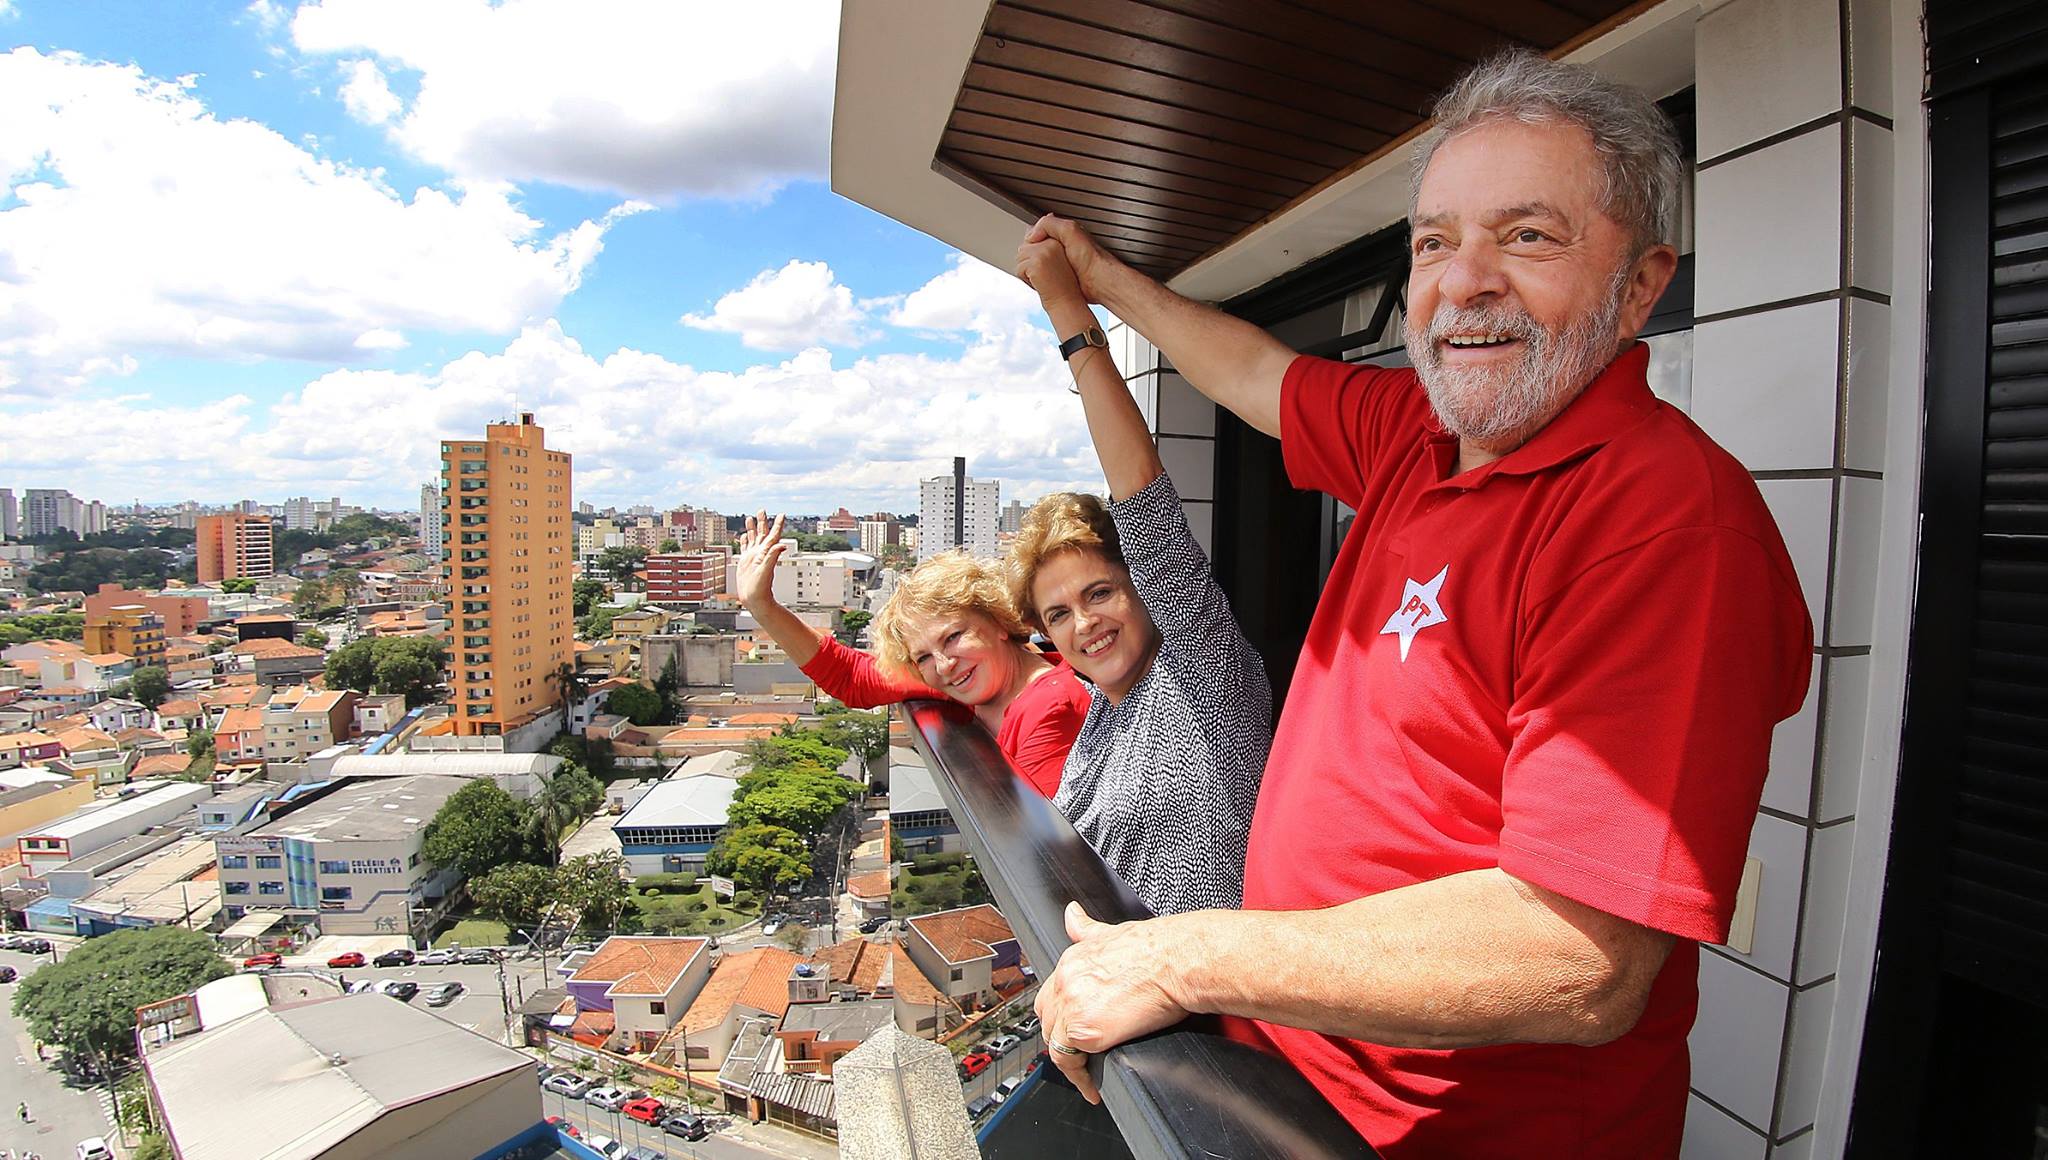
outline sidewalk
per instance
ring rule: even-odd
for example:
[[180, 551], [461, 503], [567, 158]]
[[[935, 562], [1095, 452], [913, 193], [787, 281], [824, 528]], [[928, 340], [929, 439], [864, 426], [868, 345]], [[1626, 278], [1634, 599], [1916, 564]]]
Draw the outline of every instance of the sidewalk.
[[736, 1136], [755, 1146], [795, 1160], [836, 1160], [839, 1152], [836, 1143], [778, 1127], [769, 1123], [753, 1124], [740, 1117], [727, 1115], [733, 1126], [719, 1132], [718, 1136]]

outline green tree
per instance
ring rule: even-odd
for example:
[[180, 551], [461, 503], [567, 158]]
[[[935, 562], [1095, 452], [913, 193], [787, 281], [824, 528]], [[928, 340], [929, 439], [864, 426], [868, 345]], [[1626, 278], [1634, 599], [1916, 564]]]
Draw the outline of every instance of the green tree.
[[572, 615], [578, 618], [588, 615], [607, 594], [607, 587], [602, 581], [594, 579], [578, 579], [572, 583]]
[[355, 568], [342, 567], [331, 570], [326, 581], [331, 597], [341, 603], [348, 604], [353, 603], [363, 587], [363, 581], [359, 572]]
[[222, 592], [228, 594], [252, 594], [256, 591], [257, 583], [255, 579], [249, 578], [234, 578], [221, 581], [219, 585]]
[[377, 661], [374, 680], [376, 691], [387, 694], [403, 694], [408, 709], [433, 702], [439, 693], [446, 651], [436, 638], [420, 637], [379, 638], [378, 644], [384, 646]]
[[805, 552], [852, 551], [852, 544], [845, 536], [837, 534], [820, 534], [798, 533], [793, 537], [798, 541], [799, 550]]
[[526, 807], [493, 782], [480, 779], [462, 787], [443, 804], [425, 830], [421, 852], [437, 867], [454, 869], [467, 878], [476, 878], [506, 864], [530, 860], [526, 831]]
[[611, 692], [607, 700], [607, 707], [609, 712], [627, 717], [633, 724], [645, 726], [659, 723], [665, 710], [660, 696], [653, 688], [634, 682]]
[[594, 609], [578, 621], [578, 633], [588, 640], [599, 640], [610, 636], [613, 621], [617, 614], [616, 610], [600, 607]]
[[628, 887], [622, 875], [624, 864], [622, 855], [615, 850], [574, 857], [564, 861], [558, 871], [558, 897], [581, 914], [583, 927], [593, 930], [612, 929], [618, 922], [628, 897]]
[[561, 837], [570, 824], [592, 812], [603, 797], [602, 787], [587, 773], [572, 763], [564, 763], [535, 796], [527, 813], [526, 834], [533, 848], [546, 854], [550, 863], [558, 862]]
[[815, 732], [787, 729], [776, 735], [752, 743], [749, 748], [752, 769], [758, 772], [807, 764], [834, 771], [847, 760], [848, 752], [845, 748], [829, 743]]
[[856, 789], [852, 783], [834, 774], [817, 772], [814, 767], [771, 771], [749, 785], [743, 784], [728, 810], [728, 823], [736, 827], [762, 823], [779, 827], [807, 837], [818, 833], [853, 796]]
[[735, 881], [764, 892], [779, 887], [786, 888], [801, 884], [809, 875], [808, 849], [800, 835], [783, 827], [755, 823], [729, 827], [722, 832], [707, 857], [707, 872], [733, 877]]
[[171, 691], [167, 670], [162, 667], [153, 665], [137, 668], [129, 680], [131, 698], [152, 709], [163, 702]]
[[680, 542], [673, 538], [666, 538], [661, 541], [656, 550], [660, 554], [672, 554], [680, 551], [681, 546]]
[[133, 1055], [136, 1008], [189, 992], [203, 984], [233, 973], [233, 968], [217, 954], [208, 936], [176, 926], [124, 929], [85, 941], [59, 962], [42, 966], [16, 987], [12, 1011], [26, 1020], [34, 1038], [100, 1057]]
[[324, 649], [331, 639], [326, 632], [318, 628], [308, 628], [301, 633], [299, 643], [306, 648]]
[[329, 654], [325, 663], [325, 682], [328, 689], [370, 691], [375, 679], [377, 660], [374, 647], [378, 638], [363, 638], [354, 641]]
[[313, 617], [337, 601], [333, 591], [324, 581], [315, 579], [303, 580], [292, 595], [292, 604], [295, 612], [302, 617]]
[[214, 751], [214, 733], [203, 727], [195, 727], [188, 732], [186, 746], [187, 754], [195, 760]]
[[558, 874], [553, 868], [528, 863], [511, 863], [496, 868], [470, 881], [467, 887], [470, 895], [482, 913], [513, 926], [526, 926], [535, 923], [557, 896]]
[[860, 754], [871, 764], [886, 759], [889, 743], [889, 722], [885, 711], [878, 712], [839, 708], [824, 711], [821, 715], [821, 723], [813, 732], [820, 740], [833, 747]]
[[138, 1145], [132, 1154], [132, 1160], [174, 1160], [174, 1154], [164, 1136], [152, 1132], [142, 1136]]
[[670, 652], [654, 684], [654, 689], [662, 703], [661, 724], [674, 724], [687, 718], [687, 708], [682, 701], [682, 677], [678, 653]]
[[587, 694], [590, 682], [571, 660], [560, 663], [547, 678], [554, 683], [563, 713], [562, 728], [568, 729], [573, 706]]
[[617, 584], [624, 586], [629, 584], [636, 570], [649, 553], [643, 548], [624, 546], [604, 548], [597, 557], [596, 566]]
[[872, 622], [872, 614], [863, 610], [854, 610], [843, 613], [841, 620], [841, 628], [837, 634], [843, 642], [851, 644], [857, 639], [861, 631]]

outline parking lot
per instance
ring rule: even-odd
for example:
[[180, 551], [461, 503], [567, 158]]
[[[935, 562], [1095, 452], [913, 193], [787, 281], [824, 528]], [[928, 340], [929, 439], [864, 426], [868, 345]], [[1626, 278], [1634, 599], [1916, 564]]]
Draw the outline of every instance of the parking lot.
[[[976, 1075], [962, 1080], [963, 1098], [971, 1105], [978, 1099], [993, 1096], [999, 1085], [1010, 1079], [1021, 1079], [1041, 1056], [1045, 1049], [1041, 1030], [1034, 1029], [1030, 1034], [1019, 1036], [1019, 1043], [994, 1060], [987, 1068]], [[994, 1033], [981, 1039], [982, 1045], [998, 1037]], [[1011, 1020], [1009, 1025], [1014, 1026], [1017, 1020]], [[1028, 1012], [1028, 1006], [1022, 1009]]]

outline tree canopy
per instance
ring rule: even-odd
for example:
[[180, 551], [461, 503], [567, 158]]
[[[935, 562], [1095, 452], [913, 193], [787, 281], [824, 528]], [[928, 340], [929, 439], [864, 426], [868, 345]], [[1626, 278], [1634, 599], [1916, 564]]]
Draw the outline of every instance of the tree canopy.
[[48, 639], [76, 641], [82, 639], [84, 616], [79, 613], [51, 613], [47, 614], [27, 614], [0, 621], [0, 647], [7, 647], [37, 640]]
[[754, 742], [749, 748], [752, 770], [757, 773], [807, 764], [833, 771], [846, 762], [849, 753], [846, 749], [830, 743], [815, 732], [787, 729], [777, 735]]
[[754, 823], [729, 827], [721, 833], [707, 856], [707, 872], [728, 876], [757, 890], [792, 887], [802, 883], [809, 875], [808, 850], [801, 836], [783, 827]]
[[134, 1051], [135, 1008], [186, 993], [207, 982], [233, 973], [233, 969], [215, 950], [208, 936], [176, 926], [120, 930], [84, 941], [59, 962], [39, 967], [16, 987], [12, 1011], [26, 1020], [35, 1039], [110, 1055], [129, 1055]]
[[167, 698], [171, 688], [167, 670], [160, 666], [149, 665], [136, 669], [129, 680], [130, 697], [145, 706], [153, 709]]
[[889, 722], [885, 711], [867, 711], [839, 708], [824, 711], [821, 715], [821, 723], [814, 731], [816, 736], [829, 745], [851, 752], [859, 752], [870, 764], [885, 759], [889, 744]]
[[804, 837], [817, 834], [856, 793], [854, 783], [812, 765], [750, 773], [742, 779], [728, 813], [728, 824], [738, 827], [759, 823], [782, 827]]
[[595, 579], [579, 579], [572, 582], [572, 614], [578, 618], [586, 616], [606, 596], [607, 588], [603, 581]]
[[510, 863], [531, 860], [526, 830], [526, 807], [510, 794], [489, 780], [476, 780], [457, 791], [442, 806], [424, 832], [422, 852], [435, 866], [454, 869], [467, 878], [477, 878]]
[[612, 578], [615, 583], [625, 585], [630, 581], [639, 565], [646, 559], [648, 552], [643, 548], [627, 546], [606, 547], [598, 554], [596, 567]]
[[173, 556], [165, 550], [151, 547], [126, 550], [114, 548], [79, 548], [62, 553], [31, 568], [26, 579], [32, 592], [78, 591], [93, 593], [101, 583], [118, 583], [128, 587], [160, 588], [171, 574]]
[[798, 541], [799, 550], [805, 552], [819, 552], [848, 551], [852, 550], [852, 544], [845, 536], [838, 534], [820, 534], [798, 533], [793, 537]]
[[327, 688], [405, 695], [408, 708], [432, 702], [440, 690], [442, 671], [446, 663], [446, 649], [437, 638], [424, 636], [362, 638], [328, 654], [325, 670]]
[[483, 913], [513, 926], [526, 926], [537, 921], [557, 896], [557, 872], [554, 868], [528, 863], [508, 863], [469, 881], [467, 887], [471, 897]]
[[233, 578], [220, 581], [218, 585], [222, 592], [228, 594], [247, 594], [254, 593], [257, 587], [257, 581], [252, 578]]
[[653, 689], [645, 685], [634, 683], [612, 691], [606, 700], [609, 712], [627, 717], [635, 725], [651, 725], [659, 723], [664, 713], [664, 707], [661, 696]]
[[624, 866], [623, 856], [617, 850], [574, 857], [563, 862], [557, 873], [558, 900], [582, 914], [582, 924], [588, 929], [609, 929], [616, 926], [628, 896], [628, 887], [622, 875]]

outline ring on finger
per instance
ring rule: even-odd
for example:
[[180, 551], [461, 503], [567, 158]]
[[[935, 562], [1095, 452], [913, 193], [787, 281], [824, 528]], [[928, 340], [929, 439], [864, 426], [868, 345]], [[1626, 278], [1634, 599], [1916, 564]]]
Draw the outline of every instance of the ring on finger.
[[1054, 1039], [1048, 1039], [1047, 1042], [1050, 1049], [1055, 1052], [1066, 1055], [1075, 1056], [1086, 1054], [1083, 1050]]

